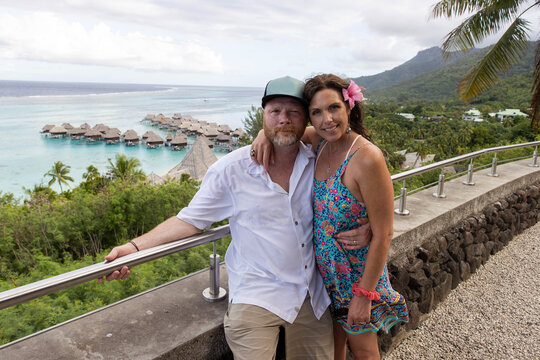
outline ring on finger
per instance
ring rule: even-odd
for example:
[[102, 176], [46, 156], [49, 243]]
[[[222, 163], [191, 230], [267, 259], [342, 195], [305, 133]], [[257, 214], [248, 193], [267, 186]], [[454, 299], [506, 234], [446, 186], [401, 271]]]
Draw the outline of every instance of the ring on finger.
[[251, 149], [250, 152], [251, 157], [255, 157], [256, 155], [256, 151], [253, 149]]

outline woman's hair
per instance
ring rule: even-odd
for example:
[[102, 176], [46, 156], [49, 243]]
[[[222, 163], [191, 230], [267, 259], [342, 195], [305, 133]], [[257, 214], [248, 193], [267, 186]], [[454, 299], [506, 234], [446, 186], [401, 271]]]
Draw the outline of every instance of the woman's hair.
[[[307, 102], [309, 104], [314, 96], [317, 92], [326, 89], [332, 89], [336, 90], [341, 98], [343, 99], [342, 89], [347, 89], [350, 82], [349, 80], [345, 80], [333, 74], [321, 74], [307, 80], [304, 88], [303, 95], [304, 98]], [[363, 124], [363, 106], [362, 102], [356, 101], [354, 106], [351, 111], [349, 119], [349, 125], [352, 130], [366, 138], [369, 139], [366, 129]]]

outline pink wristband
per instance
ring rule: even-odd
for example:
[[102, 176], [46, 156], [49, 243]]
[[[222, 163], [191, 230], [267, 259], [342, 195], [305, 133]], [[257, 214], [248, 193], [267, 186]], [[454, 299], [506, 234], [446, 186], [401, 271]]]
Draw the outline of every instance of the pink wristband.
[[369, 291], [363, 288], [359, 287], [358, 283], [353, 283], [352, 288], [352, 293], [357, 296], [362, 296], [366, 297], [372, 301], [381, 299], [380, 298], [380, 294], [376, 291]]

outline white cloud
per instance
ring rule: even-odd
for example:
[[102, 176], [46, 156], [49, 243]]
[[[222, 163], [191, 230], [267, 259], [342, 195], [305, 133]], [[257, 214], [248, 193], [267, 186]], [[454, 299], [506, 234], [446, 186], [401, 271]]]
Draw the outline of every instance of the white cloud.
[[51, 13], [45, 12], [37, 12], [30, 15], [19, 16], [7, 15], [0, 15], [0, 57], [12, 59], [22, 59], [61, 63], [110, 66], [152, 71], [195, 72], [222, 73], [223, 69], [221, 56], [207, 46], [197, 41], [187, 41], [179, 42], [169, 37], [149, 36], [136, 32], [122, 33], [114, 30], [108, 25], [102, 22], [86, 27], [78, 22], [68, 22]]

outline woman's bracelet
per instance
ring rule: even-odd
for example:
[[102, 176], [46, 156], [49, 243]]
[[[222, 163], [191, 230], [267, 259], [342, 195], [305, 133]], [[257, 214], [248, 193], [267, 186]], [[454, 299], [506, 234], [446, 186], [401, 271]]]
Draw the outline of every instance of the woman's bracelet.
[[129, 243], [133, 245], [136, 249], [138, 251], [140, 251], [138, 247], [135, 243], [134, 241], [130, 240]]
[[380, 298], [380, 294], [376, 291], [369, 291], [359, 286], [358, 283], [353, 283], [352, 287], [352, 291], [353, 295], [366, 297], [370, 300], [374, 301], [375, 300], [379, 300]]

